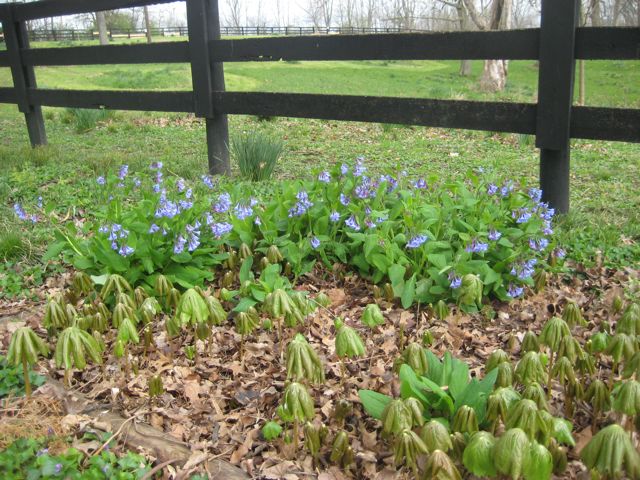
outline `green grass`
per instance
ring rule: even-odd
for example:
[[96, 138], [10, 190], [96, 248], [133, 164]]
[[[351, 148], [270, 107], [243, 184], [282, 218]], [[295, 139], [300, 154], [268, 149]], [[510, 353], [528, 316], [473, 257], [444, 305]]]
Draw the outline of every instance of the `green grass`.
[[[32, 203], [39, 194], [63, 217], [89, 214], [95, 200], [95, 177], [123, 163], [129, 164], [132, 173], [145, 174], [147, 165], [156, 159], [164, 162], [173, 174], [196, 180], [207, 169], [204, 123], [183, 114], [118, 112], [89, 132], [77, 134], [73, 124], [66, 122], [64, 109], [44, 108], [50, 147], [30, 150], [23, 118], [14, 106], [0, 104], [0, 225], [14, 223], [12, 202]], [[231, 134], [258, 130], [283, 141], [286, 149], [274, 172], [276, 179], [304, 176], [319, 168], [364, 155], [373, 171], [387, 169], [406, 170], [413, 175], [436, 175], [452, 178], [472, 167], [482, 166], [499, 172], [503, 178], [525, 179], [533, 186], [538, 182], [538, 153], [530, 136], [327, 121], [282, 119], [266, 122], [242, 115], [230, 118]], [[512, 62], [508, 89], [494, 97], [480, 92], [476, 86], [482, 63], [475, 61], [473, 75], [467, 79], [457, 76], [458, 62], [294, 62], [226, 64], [226, 77], [228, 90], [309, 92], [535, 102], [537, 70], [532, 62]], [[611, 142], [572, 141], [572, 213], [561, 222], [558, 234], [575, 259], [590, 263], [601, 256], [613, 266], [636, 264], [640, 258], [640, 196], [640, 145]], [[190, 90], [191, 82], [188, 64], [103, 67], [44, 67], [37, 70], [39, 86], [55, 88]], [[640, 62], [595, 61], [587, 63], [587, 105], [640, 107]], [[51, 239], [51, 226], [40, 224], [24, 230], [23, 236], [34, 249], [29, 265], [37, 265], [37, 256]], [[8, 69], [0, 68], [0, 86], [12, 85]]]

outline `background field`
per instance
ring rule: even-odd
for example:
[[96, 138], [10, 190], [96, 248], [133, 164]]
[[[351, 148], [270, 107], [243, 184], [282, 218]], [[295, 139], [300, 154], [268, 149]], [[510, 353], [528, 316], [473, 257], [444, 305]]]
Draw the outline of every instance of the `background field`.
[[[39, 194], [63, 214], [78, 215], [93, 202], [94, 177], [125, 162], [133, 172], [144, 172], [149, 162], [161, 159], [174, 174], [195, 180], [207, 170], [203, 122], [186, 115], [122, 112], [111, 113], [93, 130], [79, 134], [76, 117], [62, 109], [44, 108], [50, 147], [30, 150], [24, 121], [15, 106], [0, 106], [0, 255], [8, 260], [0, 265], [0, 296], [18, 292], [40, 281], [42, 267], [38, 260], [51, 235], [51, 228], [42, 223], [28, 230], [17, 228], [11, 205], [17, 201], [32, 205]], [[231, 117], [231, 133], [260, 129], [285, 141], [286, 153], [275, 173], [278, 178], [304, 176], [321, 167], [365, 155], [372, 170], [407, 170], [410, 174], [452, 177], [472, 167], [482, 166], [500, 173], [501, 178], [523, 179], [533, 186], [537, 183], [538, 157], [532, 137], [513, 135], [371, 124], [285, 119], [263, 121], [250, 117]], [[226, 65], [227, 90], [358, 94], [413, 97], [536, 102], [537, 66], [533, 61], [511, 62], [508, 89], [495, 96], [480, 92], [476, 84], [483, 64], [474, 61], [472, 75], [464, 79], [458, 75], [459, 62], [419, 61], [413, 62], [297, 62], [230, 64]], [[609, 142], [574, 141], [572, 156], [572, 213], [560, 222], [558, 231], [571, 256], [588, 264], [602, 258], [614, 266], [637, 264], [640, 257], [640, 194], [640, 145]], [[39, 86], [51, 88], [191, 90], [189, 65], [58, 67], [37, 68]], [[586, 64], [586, 105], [640, 108], [640, 62], [593, 61]], [[12, 86], [10, 70], [0, 67], [0, 86]], [[21, 240], [19, 249], [6, 247], [16, 244], [5, 239], [16, 231]]]

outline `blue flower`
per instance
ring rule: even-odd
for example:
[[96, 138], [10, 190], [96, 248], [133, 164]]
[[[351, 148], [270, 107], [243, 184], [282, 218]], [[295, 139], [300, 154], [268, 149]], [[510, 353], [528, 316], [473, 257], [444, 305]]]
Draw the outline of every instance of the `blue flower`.
[[508, 293], [509, 297], [516, 298], [522, 296], [524, 292], [524, 288], [516, 285], [514, 284], [509, 284]]
[[125, 164], [126, 165], [122, 165], [118, 173], [118, 177], [121, 181], [122, 180], [127, 176], [129, 168], [129, 166]]
[[349, 167], [345, 164], [343, 163], [341, 166], [341, 173], [342, 175], [346, 175], [349, 171]]
[[526, 262], [514, 265], [510, 271], [511, 275], [517, 276], [521, 280], [526, 280], [532, 277], [534, 273], [534, 267], [537, 263], [537, 259], [531, 259]]
[[256, 216], [254, 219], [254, 224], [258, 226], [262, 225], [262, 221], [261, 221], [260, 217]]
[[450, 278], [450, 288], [453, 289], [457, 289], [461, 287], [462, 282], [462, 278], [458, 276], [454, 275], [450, 275], [449, 280]]
[[99, 227], [98, 232], [104, 234], [109, 232], [110, 230], [108, 226], [104, 225]]
[[198, 235], [194, 234], [190, 236], [188, 244], [188, 249], [191, 253], [192, 252], [197, 249], [200, 244], [200, 240]]
[[425, 179], [421, 178], [419, 179], [413, 183], [413, 187], [417, 189], [426, 189], [427, 187], [427, 183]]
[[487, 194], [490, 195], [494, 195], [497, 193], [498, 189], [498, 187], [494, 184], [492, 183], [488, 185], [487, 190]]
[[309, 199], [308, 195], [306, 191], [302, 190], [296, 196], [298, 202], [289, 210], [288, 215], [290, 218], [303, 215], [305, 213], [314, 205]]
[[535, 202], [537, 203], [541, 201], [542, 195], [542, 190], [538, 188], [533, 187], [528, 190], [528, 194], [531, 199]]
[[134, 178], [133, 182], [135, 187], [140, 187], [142, 182], [141, 181], [138, 177]]
[[511, 191], [513, 191], [513, 187], [514, 189], [512, 182], [508, 182], [504, 184], [504, 185], [501, 189], [501, 196], [504, 197], [508, 196]]
[[494, 229], [491, 229], [488, 235], [488, 239], [492, 241], [496, 241], [500, 239], [502, 235], [502, 233]]
[[61, 463], [57, 463], [54, 468], [54, 472], [55, 474], [59, 474], [62, 470], [63, 469], [63, 465]]
[[229, 223], [223, 222], [219, 223], [217, 223], [213, 224], [211, 228], [213, 235], [217, 238], [219, 238], [233, 230], [233, 226]]
[[189, 209], [193, 206], [193, 202], [185, 200], [180, 200], [178, 203], [180, 211], [184, 211]]
[[104, 176], [99, 176], [98, 178], [97, 176], [96, 182], [100, 185], [104, 185], [106, 184], [106, 180]]
[[179, 214], [181, 208], [177, 204], [164, 198], [164, 201], [161, 197], [161, 201], [155, 212], [155, 217], [158, 218], [166, 217], [167, 218], [172, 218]]
[[345, 222], [346, 225], [352, 229], [358, 232], [361, 228], [356, 218], [352, 215]]
[[409, 249], [414, 249], [419, 247], [425, 243], [428, 239], [428, 235], [418, 235], [410, 239], [406, 246]]
[[322, 171], [318, 176], [318, 180], [321, 182], [326, 183], [330, 183], [331, 181], [331, 176], [329, 172], [327, 171]]
[[134, 251], [135, 250], [131, 247], [126, 245], [122, 245], [118, 252], [120, 255], [125, 257], [131, 255]]
[[186, 186], [184, 179], [180, 178], [179, 178], [176, 183], [176, 187], [179, 192], [183, 192], [185, 190]]
[[175, 255], [183, 253], [187, 240], [184, 236], [180, 235], [176, 240], [176, 242], [173, 250]]
[[315, 236], [310, 239], [310, 244], [313, 249], [317, 249], [320, 245], [321, 244], [320, 240], [316, 237]]
[[231, 206], [231, 196], [227, 193], [223, 193], [218, 197], [218, 201], [213, 208], [216, 213], [224, 213], [228, 211]]
[[366, 199], [374, 193], [370, 190], [369, 185], [368, 185], [363, 182], [363, 184], [357, 186], [354, 191], [356, 196], [357, 197], [361, 199]]
[[213, 181], [212, 180], [210, 176], [206, 175], [202, 175], [201, 177], [202, 181], [209, 189], [213, 189], [214, 187]]
[[149, 234], [153, 234], [159, 231], [160, 229], [160, 227], [154, 223], [154, 224], [151, 225], [148, 231]]
[[42, 448], [44, 449], [40, 449], [36, 454], [37, 457], [39, 457], [43, 455], [48, 454], [49, 450], [48, 448]]
[[535, 251], [541, 251], [545, 250], [548, 246], [549, 242], [546, 238], [542, 238], [538, 240], [533, 239], [529, 239], [529, 247]]
[[161, 170], [163, 167], [163, 163], [159, 161], [155, 162], [154, 162], [150, 165], [150, 169], [155, 170]]
[[14, 210], [16, 214], [20, 220], [27, 220], [28, 218], [26, 213], [22, 207], [19, 203], [15, 203], [17, 204], [14, 204]]
[[542, 231], [544, 235], [551, 235], [553, 234], [553, 230], [551, 226], [551, 222], [547, 220], [544, 220], [543, 222], [543, 226]]
[[517, 224], [519, 224], [526, 223], [531, 217], [532, 216], [530, 212], [525, 208], [515, 211], [512, 212], [512, 218], [514, 218], [515, 219]]
[[330, 215], [329, 217], [330, 221], [334, 223], [339, 221], [340, 219], [340, 215], [337, 211], [333, 211]]
[[234, 208], [234, 212], [236, 216], [239, 220], [243, 220], [253, 215], [253, 211], [252, 207], [248, 204], [237, 203]]
[[359, 177], [363, 175], [366, 170], [366, 168], [364, 165], [364, 157], [358, 157], [356, 160], [356, 165], [354, 169], [354, 175], [355, 177]]
[[160, 192], [160, 188], [161, 188], [160, 184], [154, 184], [153, 186], [153, 190], [155, 193], [159, 193]]
[[190, 188], [186, 190], [185, 194], [185, 198], [187, 199], [191, 199], [193, 194], [193, 192], [191, 188]]
[[342, 193], [340, 195], [340, 203], [344, 206], [348, 206], [350, 203], [351, 202], [350, 198]]
[[365, 219], [365, 224], [368, 228], [372, 229], [377, 227], [377, 225], [374, 221], [369, 219]]
[[564, 249], [560, 248], [556, 248], [553, 252], [553, 256], [556, 258], [562, 259], [565, 258], [566, 254], [566, 252]]
[[212, 215], [210, 214], [212, 213], [207, 212], [205, 215], [205, 223], [208, 227], [209, 226], [213, 223], [214, 220]]
[[478, 239], [473, 239], [471, 243], [467, 246], [465, 250], [468, 252], [473, 253], [479, 253], [486, 252], [488, 249], [488, 245], [489, 244], [478, 241]]

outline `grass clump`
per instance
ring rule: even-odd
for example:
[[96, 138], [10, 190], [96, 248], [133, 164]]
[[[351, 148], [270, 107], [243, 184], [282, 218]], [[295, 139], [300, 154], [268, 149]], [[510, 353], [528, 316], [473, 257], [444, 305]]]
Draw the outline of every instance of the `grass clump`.
[[231, 144], [231, 153], [238, 163], [241, 176], [250, 181], [258, 181], [267, 180], [271, 178], [275, 166], [283, 151], [283, 146], [282, 142], [259, 132], [254, 132], [233, 137]]
[[98, 123], [106, 121], [112, 116], [111, 112], [103, 108], [97, 109], [89, 109], [71, 108], [66, 110], [66, 114], [63, 120], [66, 123], [74, 125], [76, 133], [85, 133], [94, 129], [95, 129]]
[[17, 259], [27, 254], [29, 249], [28, 245], [18, 233], [9, 230], [0, 232], [0, 257], [5, 261]]

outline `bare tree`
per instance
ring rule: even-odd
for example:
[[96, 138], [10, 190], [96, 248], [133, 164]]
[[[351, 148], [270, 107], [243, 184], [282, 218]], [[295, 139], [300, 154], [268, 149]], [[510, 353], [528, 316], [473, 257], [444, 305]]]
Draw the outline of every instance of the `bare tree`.
[[306, 7], [303, 8], [307, 16], [308, 20], [312, 22], [314, 27], [319, 30], [323, 28], [327, 30], [331, 27], [333, 18], [334, 6], [334, 0], [307, 0]]
[[143, 8], [143, 13], [145, 25], [147, 42], [152, 44], [152, 39], [151, 24], [149, 14], [148, 6], [145, 5]]
[[226, 3], [228, 12], [225, 19], [226, 24], [232, 27], [238, 28], [242, 26], [242, 7], [241, 0], [226, 0]]

